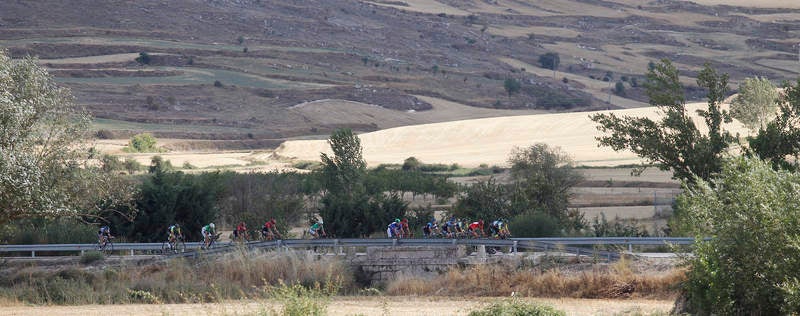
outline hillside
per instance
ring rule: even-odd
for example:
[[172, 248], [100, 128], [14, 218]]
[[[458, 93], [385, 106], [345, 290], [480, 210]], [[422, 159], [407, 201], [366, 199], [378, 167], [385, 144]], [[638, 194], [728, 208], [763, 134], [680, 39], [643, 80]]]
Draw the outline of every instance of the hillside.
[[[37, 55], [58, 81], [70, 87], [80, 103], [99, 118], [95, 128], [110, 131], [111, 136], [123, 138], [135, 132], [150, 131], [162, 138], [217, 140], [211, 144], [220, 148], [270, 148], [286, 139], [298, 137], [323, 137], [339, 126], [364, 132], [409, 125], [511, 115], [568, 112], [641, 107], [647, 105], [640, 84], [649, 61], [670, 57], [682, 71], [691, 87], [693, 74], [705, 61], [732, 75], [733, 82], [757, 74], [777, 81], [794, 78], [798, 73], [795, 44], [800, 40], [800, 6], [784, 1], [707, 0], [703, 1], [562, 0], [556, 1], [472, 0], [335, 1], [219, 0], [149, 1], [43, 1], [3, 1], [0, 5], [0, 46], [16, 57]], [[541, 68], [539, 56], [550, 51], [561, 55], [557, 71]], [[509, 95], [504, 88], [506, 78], [520, 81], [520, 92]], [[610, 93], [616, 82], [623, 82], [624, 96]], [[689, 98], [701, 100], [703, 92], [689, 87]], [[443, 112], [436, 104], [454, 105]]]
[[[525, 147], [537, 143], [546, 143], [552, 146], [558, 146], [571, 155], [577, 165], [592, 166], [611, 166], [640, 163], [641, 159], [629, 152], [616, 152], [606, 147], [599, 147], [595, 138], [601, 135], [596, 126], [589, 118], [590, 113], [568, 113], [533, 115], [467, 120], [394, 128], [360, 135], [364, 157], [370, 167], [385, 163], [402, 163], [404, 159], [412, 156], [426, 163], [457, 164], [468, 167], [476, 167], [481, 164], [505, 166], [511, 150], [517, 147]], [[310, 160], [317, 161], [321, 152], [331, 154], [329, 146], [325, 140], [299, 140], [285, 142], [274, 152], [280, 157], [297, 160]], [[655, 107], [620, 110], [611, 110], [618, 116], [631, 116], [657, 118], [660, 114]], [[724, 127], [734, 134], [747, 135], [747, 129], [737, 121]], [[695, 103], [688, 106], [699, 126], [704, 126], [694, 111], [707, 105], [702, 103]]]

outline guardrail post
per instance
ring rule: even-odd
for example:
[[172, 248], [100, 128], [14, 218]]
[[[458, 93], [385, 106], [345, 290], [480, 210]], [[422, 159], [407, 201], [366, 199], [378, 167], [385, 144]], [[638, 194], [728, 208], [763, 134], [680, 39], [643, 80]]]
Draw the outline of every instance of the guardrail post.
[[397, 239], [393, 239], [392, 242], [392, 246], [395, 247], [397, 246]]
[[35, 257], [35, 251], [31, 251], [31, 257]]
[[632, 253], [632, 243], [629, 243], [628, 246], [628, 252], [631, 253]]
[[513, 243], [512, 253], [516, 254], [517, 253], [518, 241], [516, 240], [514, 240]]
[[134, 256], [134, 249], [130, 249], [130, 256]]

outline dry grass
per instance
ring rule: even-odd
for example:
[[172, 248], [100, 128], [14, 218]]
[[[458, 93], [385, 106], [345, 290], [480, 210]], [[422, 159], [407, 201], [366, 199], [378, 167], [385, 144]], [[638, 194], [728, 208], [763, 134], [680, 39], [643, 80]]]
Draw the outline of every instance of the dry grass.
[[628, 260], [622, 260], [612, 265], [605, 267], [596, 266], [590, 271], [571, 272], [558, 269], [543, 270], [539, 268], [517, 269], [500, 265], [478, 266], [461, 270], [452, 270], [445, 274], [433, 279], [420, 279], [412, 278], [397, 280], [389, 284], [386, 291], [389, 295], [452, 296], [508, 296], [513, 294], [532, 297], [575, 298], [610, 299], [631, 298], [670, 299], [676, 295], [677, 285], [686, 278], [683, 270], [672, 270], [666, 273], [637, 273]]
[[[457, 163], [462, 166], [475, 167], [483, 163], [491, 165], [506, 165], [509, 154], [515, 147], [525, 147], [537, 143], [546, 143], [551, 146], [557, 146], [569, 153], [577, 165], [598, 166], [608, 166], [639, 163], [642, 159], [628, 151], [616, 152], [607, 147], [598, 147], [596, 137], [603, 135], [589, 116], [600, 112], [581, 112], [477, 119], [392, 128], [360, 135], [364, 158], [371, 167], [383, 163], [401, 163], [403, 159], [413, 156], [427, 163]], [[320, 152], [331, 153], [326, 140], [285, 141], [275, 153], [286, 158], [302, 160], [317, 160]], [[632, 116], [659, 119], [661, 113], [654, 107], [609, 111], [620, 116]], [[703, 103], [695, 103], [686, 105], [702, 132], [703, 126], [695, 111], [708, 105]], [[735, 122], [724, 127], [732, 132], [747, 135], [748, 130], [739, 123]]]
[[26, 303], [67, 305], [131, 303], [169, 303], [216, 302], [227, 299], [257, 298], [267, 296], [267, 288], [282, 282], [310, 287], [320, 283], [334, 284], [350, 292], [354, 285], [352, 274], [343, 263], [335, 259], [319, 258], [310, 253], [300, 252], [275, 253], [254, 252], [245, 254], [234, 253], [212, 259], [197, 261], [174, 260], [161, 264], [113, 268], [108, 267], [99, 272], [90, 267], [85, 270], [72, 267], [55, 271], [44, 271], [40, 268], [26, 268], [4, 278], [1, 283], [9, 285], [0, 288], [0, 298], [9, 301], [19, 300]]

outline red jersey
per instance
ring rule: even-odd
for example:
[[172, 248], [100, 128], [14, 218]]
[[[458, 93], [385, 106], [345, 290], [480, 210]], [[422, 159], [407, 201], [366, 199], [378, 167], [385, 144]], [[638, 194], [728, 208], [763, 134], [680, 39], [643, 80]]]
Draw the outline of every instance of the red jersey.
[[240, 223], [237, 227], [237, 231], [246, 231], [247, 229], [246, 230], [246, 225], [244, 223]]
[[272, 221], [268, 221], [264, 224], [264, 228], [274, 228], [275, 226], [275, 225]]
[[481, 226], [479, 222], [473, 222], [468, 226], [470, 230], [475, 230], [479, 228], [481, 227], [479, 226]]

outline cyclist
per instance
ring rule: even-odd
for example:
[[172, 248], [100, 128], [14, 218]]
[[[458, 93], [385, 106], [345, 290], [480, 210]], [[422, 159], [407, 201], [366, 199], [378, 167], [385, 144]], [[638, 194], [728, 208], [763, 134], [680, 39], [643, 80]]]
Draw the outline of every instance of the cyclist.
[[213, 241], [212, 238], [216, 237], [215, 224], [211, 223], [207, 225], [202, 227], [201, 232], [201, 233], [204, 238], [204, 244], [205, 248], [208, 248]]
[[169, 243], [173, 243], [177, 240], [179, 239], [183, 239], [183, 237], [180, 225], [176, 223], [170, 226], [169, 225], [168, 232], [169, 236], [168, 239]]
[[492, 236], [492, 237], [497, 238], [504, 239], [510, 236], [510, 232], [508, 231], [507, 224], [505, 224], [503, 220], [499, 219], [494, 221], [493, 221], [491, 225], [490, 226], [490, 232]]
[[388, 238], [398, 238], [400, 237], [401, 229], [401, 223], [400, 219], [395, 219], [395, 221], [391, 222], [387, 227], [387, 232]]
[[110, 239], [114, 237], [111, 235], [110, 227], [106, 225], [104, 225], [99, 229], [98, 234], [98, 242], [102, 245], [103, 245], [108, 242], [109, 238]]
[[265, 225], [261, 229], [262, 237], [267, 240], [272, 240], [277, 236], [278, 238], [282, 238], [276, 227], [276, 220], [273, 218], [263, 224]]
[[450, 238], [454, 237], [455, 227], [455, 221], [454, 217], [451, 217], [448, 221], [444, 222], [442, 226], [442, 231], [444, 235], [446, 238]]
[[309, 232], [311, 235], [312, 239], [314, 239], [327, 236], [326, 235], [323, 225], [325, 225], [324, 224], [323, 220], [318, 220], [320, 221], [316, 222], [310, 227]]
[[468, 227], [468, 231], [472, 237], [476, 238], [483, 237], [484, 233], [484, 221], [482, 220], [478, 220], [480, 221], [470, 223]]
[[401, 234], [403, 238], [409, 238], [413, 237], [413, 234], [411, 230], [410, 231], [409, 223], [407, 218], [404, 218], [401, 223]]
[[435, 218], [433, 218], [432, 221], [427, 223], [423, 228], [423, 232], [425, 237], [427, 238], [431, 238], [435, 236], [435, 234], [439, 234], [439, 228], [437, 222]]
[[247, 228], [245, 223], [244, 222], [240, 222], [237, 226], [235, 230], [233, 232], [234, 240], [239, 241], [247, 241], [248, 237], [247, 236]]

